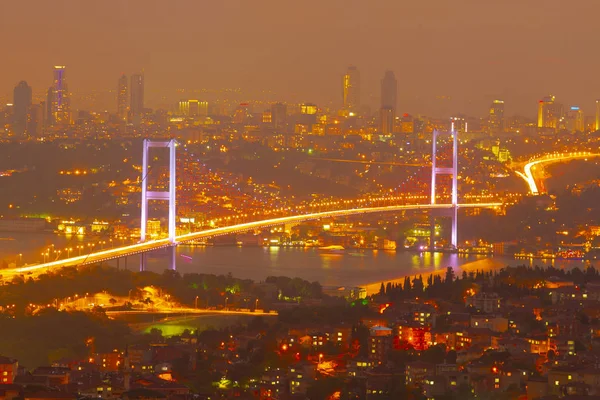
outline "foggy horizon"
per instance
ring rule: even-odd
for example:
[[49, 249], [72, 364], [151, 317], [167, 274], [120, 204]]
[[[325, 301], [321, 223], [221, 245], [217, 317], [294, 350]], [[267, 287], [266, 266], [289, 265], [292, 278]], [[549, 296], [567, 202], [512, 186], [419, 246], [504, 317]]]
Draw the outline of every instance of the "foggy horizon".
[[[240, 89], [243, 100], [312, 102], [324, 107], [341, 105], [341, 78], [349, 65], [354, 65], [360, 70], [363, 104], [376, 111], [380, 96], [380, 82], [386, 70], [393, 70], [398, 81], [398, 109], [400, 113], [422, 114], [440, 117], [460, 113], [476, 116], [486, 115], [491, 101], [497, 98], [506, 101], [506, 115], [536, 116], [536, 102], [547, 94], [554, 94], [564, 106], [579, 105], [588, 116], [594, 114], [593, 101], [600, 96], [600, 84], [594, 79], [600, 66], [600, 55], [593, 51], [595, 18], [600, 10], [600, 2], [588, 0], [565, 3], [558, 0], [522, 2], [513, 0], [492, 4], [469, 0], [457, 2], [384, 0], [375, 3], [355, 1], [329, 0], [325, 3], [314, 0], [290, 3], [267, 0], [256, 3], [241, 1], [205, 2], [113, 1], [98, 3], [48, 2], [3, 2], [1, 31], [12, 63], [6, 63], [0, 98], [10, 99], [15, 85], [24, 79], [33, 88], [34, 96], [45, 92], [52, 82], [52, 66], [66, 65], [70, 92], [77, 93], [115, 91], [119, 76], [144, 70], [147, 106], [155, 107], [179, 100], [177, 90], [202, 90]], [[101, 106], [111, 110], [117, 105], [108, 97]], [[74, 100], [74, 110], [81, 106]], [[438, 100], [443, 95], [451, 100]]]

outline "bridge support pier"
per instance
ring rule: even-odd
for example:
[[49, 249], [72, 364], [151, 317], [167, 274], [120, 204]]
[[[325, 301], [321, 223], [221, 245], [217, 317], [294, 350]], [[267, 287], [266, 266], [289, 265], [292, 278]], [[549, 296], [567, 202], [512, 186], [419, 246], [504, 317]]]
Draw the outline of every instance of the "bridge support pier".
[[174, 245], [170, 247], [170, 262], [169, 269], [175, 271], [176, 271], [176, 264], [177, 256], [176, 252], [177, 246]]
[[142, 272], [146, 270], [147, 254], [148, 253], [141, 253], [140, 256], [140, 272]]

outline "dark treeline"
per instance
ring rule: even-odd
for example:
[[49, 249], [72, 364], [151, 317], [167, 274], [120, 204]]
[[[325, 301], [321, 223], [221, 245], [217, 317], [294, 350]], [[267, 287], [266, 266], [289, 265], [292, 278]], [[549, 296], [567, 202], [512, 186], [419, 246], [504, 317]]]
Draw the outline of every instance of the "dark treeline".
[[508, 266], [499, 270], [462, 272], [461, 276], [457, 276], [452, 268], [448, 267], [444, 276], [430, 274], [424, 279], [421, 275], [415, 278], [405, 277], [403, 284], [382, 283], [378, 295], [387, 297], [391, 301], [395, 301], [417, 297], [434, 298], [444, 298], [450, 301], [461, 302], [466, 291], [475, 285], [491, 291], [499, 291], [506, 295], [524, 295], [531, 294], [535, 285], [551, 278], [556, 278], [571, 281], [581, 286], [591, 282], [600, 282], [600, 273], [592, 266], [582, 270], [577, 267], [569, 270], [561, 269], [550, 266], [542, 267], [519, 266], [515, 267]]

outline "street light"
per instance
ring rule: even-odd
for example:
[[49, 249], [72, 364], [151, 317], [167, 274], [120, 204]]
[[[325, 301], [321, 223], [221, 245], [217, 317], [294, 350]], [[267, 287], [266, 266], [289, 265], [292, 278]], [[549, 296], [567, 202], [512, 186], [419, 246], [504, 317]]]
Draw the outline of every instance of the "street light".
[[22, 262], [22, 256], [23, 256], [21, 252], [19, 255], [19, 264], [23, 263]]
[[257, 298], [255, 302], [255, 312], [258, 308], [258, 305], [259, 299]]
[[196, 296], [195, 299], [195, 307], [197, 310], [198, 306], [197, 304], [199, 296]]
[[227, 309], [228, 296], [227, 298], [226, 296], [225, 303], [225, 309]]

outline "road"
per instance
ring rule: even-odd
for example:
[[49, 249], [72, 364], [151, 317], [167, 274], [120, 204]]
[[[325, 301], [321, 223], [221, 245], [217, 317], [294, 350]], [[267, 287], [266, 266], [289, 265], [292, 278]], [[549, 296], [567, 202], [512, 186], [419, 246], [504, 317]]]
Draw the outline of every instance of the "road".
[[[243, 232], [257, 229], [261, 229], [284, 224], [297, 223], [325, 218], [372, 213], [389, 212], [410, 210], [447, 209], [453, 208], [451, 204], [421, 205], [403, 205], [357, 208], [322, 212], [269, 219], [210, 229], [182, 235], [176, 237], [176, 243], [183, 243], [218, 236]], [[168, 239], [159, 239], [100, 251], [88, 254], [50, 262], [3, 270], [2, 275], [4, 279], [9, 279], [14, 276], [37, 272], [44, 272], [54, 268], [81, 266], [116, 259], [172, 246]], [[458, 204], [459, 208], [492, 208], [501, 207], [503, 203], [469, 203], [465, 204]]]
[[179, 307], [173, 308], [159, 308], [140, 310], [105, 311], [108, 316], [130, 315], [145, 314], [200, 314], [204, 315], [209, 314], [234, 315], [245, 315], [268, 316], [275, 316], [279, 314], [275, 311], [269, 312], [265, 312], [261, 310], [253, 311], [229, 310], [218, 310], [202, 309]]
[[574, 152], [572, 153], [554, 154], [528, 162], [523, 168], [524, 172], [516, 171], [519, 176], [525, 180], [529, 187], [530, 194], [534, 195], [538, 195], [539, 191], [533, 170], [536, 165], [568, 161], [576, 159], [585, 159], [600, 156], [599, 154], [588, 152]]

